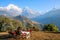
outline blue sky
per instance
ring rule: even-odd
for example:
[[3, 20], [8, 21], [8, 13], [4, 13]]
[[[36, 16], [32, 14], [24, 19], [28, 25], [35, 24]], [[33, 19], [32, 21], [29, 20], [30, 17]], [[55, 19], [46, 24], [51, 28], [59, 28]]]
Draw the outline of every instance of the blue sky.
[[13, 4], [21, 8], [28, 7], [34, 10], [38, 11], [42, 11], [43, 12], [47, 10], [49, 10], [55, 7], [56, 8], [60, 8], [60, 0], [0, 0], [0, 7], [8, 6], [9, 4]]

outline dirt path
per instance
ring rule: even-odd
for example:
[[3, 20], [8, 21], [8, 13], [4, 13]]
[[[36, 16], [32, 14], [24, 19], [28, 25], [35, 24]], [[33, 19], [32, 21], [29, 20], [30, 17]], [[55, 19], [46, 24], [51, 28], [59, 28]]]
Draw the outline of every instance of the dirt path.
[[3, 35], [9, 34], [6, 32], [0, 32], [0, 36]]

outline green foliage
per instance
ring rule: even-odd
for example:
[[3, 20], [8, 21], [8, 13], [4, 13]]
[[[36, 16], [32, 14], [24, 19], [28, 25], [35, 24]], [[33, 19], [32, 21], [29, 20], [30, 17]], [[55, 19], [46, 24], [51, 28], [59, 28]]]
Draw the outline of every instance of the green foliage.
[[43, 30], [46, 31], [57, 32], [58, 30], [58, 28], [53, 24], [47, 24], [46, 26], [45, 24]]
[[3, 31], [7, 31], [11, 29], [14, 30], [19, 26], [21, 26], [22, 22], [13, 20], [6, 17], [0, 17], [0, 32]]
[[37, 25], [32, 23], [29, 21], [24, 22], [17, 20], [11, 19], [7, 17], [1, 17], [0, 15], [0, 32], [3, 31], [15, 30], [19, 27], [22, 27], [22, 30], [26, 30], [26, 28], [28, 28], [34, 31], [38, 31], [39, 29]]
[[39, 31], [40, 29], [39, 28], [36, 24], [30, 23], [28, 22], [26, 26], [26, 28], [31, 29], [33, 31]]
[[39, 28], [37, 27], [31, 27], [31, 30], [35, 31], [39, 31]]

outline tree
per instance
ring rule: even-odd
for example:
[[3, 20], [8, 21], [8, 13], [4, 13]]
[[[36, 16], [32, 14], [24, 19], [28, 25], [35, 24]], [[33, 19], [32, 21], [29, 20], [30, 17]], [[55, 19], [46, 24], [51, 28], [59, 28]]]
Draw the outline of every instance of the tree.
[[44, 25], [43, 31], [47, 31], [56, 32], [58, 31], [58, 28], [53, 24], [46, 24], [48, 25]]
[[0, 23], [0, 31], [6, 31], [6, 29], [5, 24], [3, 19]]
[[2, 22], [0, 22], [0, 32], [2, 27]]

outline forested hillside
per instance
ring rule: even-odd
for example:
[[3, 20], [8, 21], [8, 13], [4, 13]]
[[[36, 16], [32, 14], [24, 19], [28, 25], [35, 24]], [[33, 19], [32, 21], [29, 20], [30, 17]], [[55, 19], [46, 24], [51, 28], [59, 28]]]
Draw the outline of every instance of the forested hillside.
[[27, 21], [26, 20], [29, 20], [27, 19], [25, 20], [26, 22], [24, 22], [20, 20], [16, 20], [3, 15], [1, 16], [0, 17], [0, 31], [5, 31], [12, 30], [16, 30], [18, 26], [19, 27], [22, 27], [22, 30], [26, 30], [26, 28], [33, 30], [39, 30], [38, 25], [37, 27], [37, 23], [33, 23], [32, 21]]

